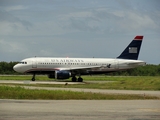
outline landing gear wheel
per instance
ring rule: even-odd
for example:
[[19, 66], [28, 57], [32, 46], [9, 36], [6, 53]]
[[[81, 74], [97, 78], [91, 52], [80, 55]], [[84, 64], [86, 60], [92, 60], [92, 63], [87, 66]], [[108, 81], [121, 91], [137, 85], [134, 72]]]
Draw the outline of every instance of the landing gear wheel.
[[78, 79], [74, 76], [73, 78], [72, 76], [72, 82], [76, 82], [77, 80]]
[[32, 81], [35, 81], [35, 78], [32, 78]]
[[78, 80], [78, 82], [83, 82], [83, 78], [79, 77]]

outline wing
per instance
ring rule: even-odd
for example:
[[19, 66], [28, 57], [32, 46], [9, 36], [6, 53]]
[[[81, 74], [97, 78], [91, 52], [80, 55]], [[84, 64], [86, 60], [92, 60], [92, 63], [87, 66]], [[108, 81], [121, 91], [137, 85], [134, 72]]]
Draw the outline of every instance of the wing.
[[85, 67], [77, 67], [63, 68], [55, 68], [58, 70], [67, 70], [71, 71], [78, 70], [85, 70], [86, 69], [87, 70], [95, 68], [101, 68], [101, 66], [89, 66]]

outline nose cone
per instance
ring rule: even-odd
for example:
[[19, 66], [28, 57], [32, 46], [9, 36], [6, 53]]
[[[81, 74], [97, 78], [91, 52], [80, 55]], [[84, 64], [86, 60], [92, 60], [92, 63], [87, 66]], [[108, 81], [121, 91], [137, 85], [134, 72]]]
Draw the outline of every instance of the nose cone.
[[13, 70], [14, 68], [14, 71], [18, 72], [17, 69], [17, 65], [14, 65]]
[[22, 72], [21, 69], [21, 68], [18, 64], [14, 66], [13, 69], [17, 72]]

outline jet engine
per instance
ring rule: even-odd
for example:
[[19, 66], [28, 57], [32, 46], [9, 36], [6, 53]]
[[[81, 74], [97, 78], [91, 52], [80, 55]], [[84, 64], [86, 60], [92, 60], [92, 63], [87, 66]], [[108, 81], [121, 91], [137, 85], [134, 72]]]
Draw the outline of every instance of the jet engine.
[[71, 72], [62, 70], [63, 71], [55, 71], [55, 74], [49, 74], [48, 76], [49, 78], [62, 79], [67, 79], [71, 76]]

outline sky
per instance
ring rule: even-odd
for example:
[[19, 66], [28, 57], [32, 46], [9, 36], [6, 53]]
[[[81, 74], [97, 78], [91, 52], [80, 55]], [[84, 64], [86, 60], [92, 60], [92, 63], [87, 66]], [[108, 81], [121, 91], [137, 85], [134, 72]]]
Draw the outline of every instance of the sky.
[[0, 61], [20, 61], [25, 58], [37, 56], [38, 57], [64, 57], [93, 58], [91, 57], [100, 58], [114, 58], [118, 57], [125, 48], [133, 39], [137, 35], [143, 35], [144, 37], [139, 56], [139, 59], [144, 61], [150, 64], [160, 64], [160, 0], [0, 0]]

